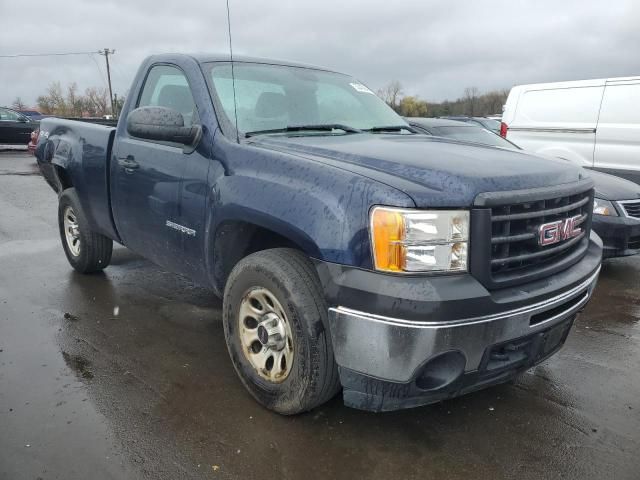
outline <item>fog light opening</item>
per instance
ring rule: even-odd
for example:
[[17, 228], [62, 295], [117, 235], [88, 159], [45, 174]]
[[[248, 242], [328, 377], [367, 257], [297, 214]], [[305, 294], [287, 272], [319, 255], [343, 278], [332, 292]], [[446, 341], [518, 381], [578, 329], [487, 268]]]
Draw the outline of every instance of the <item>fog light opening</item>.
[[433, 391], [438, 390], [451, 384], [463, 375], [466, 363], [466, 357], [459, 351], [449, 351], [432, 358], [423, 366], [416, 380], [416, 385], [420, 390]]

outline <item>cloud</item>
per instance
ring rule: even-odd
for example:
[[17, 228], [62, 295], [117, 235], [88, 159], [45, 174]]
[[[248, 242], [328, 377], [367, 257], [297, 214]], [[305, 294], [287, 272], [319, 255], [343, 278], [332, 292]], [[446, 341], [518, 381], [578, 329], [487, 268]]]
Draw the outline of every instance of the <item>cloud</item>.
[[[235, 53], [284, 59], [320, 65], [353, 74], [374, 89], [398, 78], [407, 92], [431, 100], [459, 97], [466, 86], [475, 85], [482, 90], [505, 88], [522, 83], [617, 76], [640, 75], [640, 58], [635, 51], [640, 42], [640, 9], [633, 0], [616, 2], [493, 0], [481, 2], [406, 0], [401, 2], [326, 0], [319, 2], [299, 1], [230, 0]], [[0, 17], [4, 22], [0, 34], [0, 54], [91, 51], [107, 47], [117, 49], [111, 63], [114, 91], [125, 94], [141, 60], [150, 53], [175, 52], [226, 52], [228, 47], [225, 0], [162, 2], [150, 0], [92, 2], [81, 0], [69, 0], [55, 5], [41, 0], [30, 0], [28, 9], [14, 0], [0, 0]], [[106, 85], [104, 58], [96, 54], [62, 57], [0, 58], [0, 104], [10, 104], [17, 95], [31, 104], [53, 79], [67, 84], [75, 80], [81, 88]]]

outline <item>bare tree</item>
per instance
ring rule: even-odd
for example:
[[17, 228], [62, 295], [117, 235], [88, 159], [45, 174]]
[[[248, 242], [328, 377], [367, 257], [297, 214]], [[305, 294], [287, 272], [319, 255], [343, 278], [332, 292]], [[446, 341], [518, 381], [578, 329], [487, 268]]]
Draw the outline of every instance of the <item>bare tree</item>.
[[465, 113], [470, 116], [473, 116], [477, 115], [479, 90], [477, 87], [474, 86], [465, 88], [463, 98]]
[[77, 84], [74, 82], [67, 87], [67, 95], [66, 99], [67, 109], [69, 115], [75, 117], [80, 117], [82, 116], [85, 104], [84, 98], [77, 93], [78, 89]]
[[484, 94], [480, 97], [480, 114], [498, 114], [502, 112], [502, 108], [508, 96], [508, 90], [504, 90], [491, 91]]
[[108, 113], [109, 98], [107, 90], [103, 88], [90, 87], [85, 90], [85, 107], [89, 116], [102, 116]]
[[388, 104], [392, 108], [397, 111], [399, 107], [400, 103], [400, 99], [403, 94], [402, 85], [398, 80], [394, 80], [382, 88], [377, 91], [378, 96]]
[[119, 96], [116, 93], [114, 100], [114, 107], [115, 109], [114, 114], [119, 117], [120, 112], [122, 112], [126, 98], [126, 96], [128, 92], [125, 92], [125, 95]]
[[80, 117], [85, 115], [94, 116], [102, 116], [108, 113], [109, 99], [107, 89], [92, 87], [86, 89], [84, 95], [79, 94], [77, 85], [75, 82], [67, 86], [65, 95], [59, 82], [52, 82], [49, 86], [45, 95], [39, 96], [37, 100], [38, 105], [42, 113], [61, 116], [67, 116]]
[[26, 106], [20, 97], [16, 97], [12, 104], [12, 108], [16, 110], [25, 110], [26, 108]]
[[60, 82], [52, 82], [49, 86], [45, 95], [41, 95], [37, 99], [38, 106], [42, 113], [64, 116], [68, 115], [68, 110]]

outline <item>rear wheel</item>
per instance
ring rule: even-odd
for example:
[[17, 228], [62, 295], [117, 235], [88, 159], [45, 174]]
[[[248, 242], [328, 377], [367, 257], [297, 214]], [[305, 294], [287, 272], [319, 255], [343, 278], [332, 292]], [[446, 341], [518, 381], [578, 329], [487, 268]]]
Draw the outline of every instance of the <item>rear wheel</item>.
[[327, 311], [321, 287], [314, 268], [304, 255], [294, 249], [271, 249], [252, 254], [240, 261], [231, 272], [225, 289], [223, 315], [226, 341], [233, 364], [242, 382], [254, 398], [267, 408], [282, 414], [295, 414], [309, 410], [331, 399], [339, 389], [338, 375], [328, 330], [325, 328]]
[[58, 219], [60, 235], [64, 251], [71, 266], [80, 273], [89, 273], [102, 270], [108, 265], [111, 259], [113, 244], [112, 240], [89, 229], [88, 223], [79, 202], [75, 189], [71, 188], [64, 191], [59, 200]]

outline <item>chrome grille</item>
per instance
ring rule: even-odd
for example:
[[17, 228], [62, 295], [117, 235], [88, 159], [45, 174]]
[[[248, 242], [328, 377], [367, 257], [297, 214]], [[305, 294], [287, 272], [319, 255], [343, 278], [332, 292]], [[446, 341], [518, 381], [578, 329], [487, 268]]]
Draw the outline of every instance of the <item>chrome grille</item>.
[[624, 211], [627, 216], [640, 219], [640, 199], [638, 200], [632, 200], [622, 201], [618, 202]]
[[[582, 246], [582, 241], [588, 232], [584, 228], [584, 222], [591, 216], [592, 204], [590, 192], [584, 192], [579, 194], [517, 204], [493, 207], [491, 212], [492, 230], [492, 239], [491, 272], [494, 277], [520, 270], [525, 270], [555, 259], [559, 256], [565, 255]], [[568, 218], [578, 216], [577, 224], [583, 229], [580, 235], [548, 246], [539, 246], [538, 241], [538, 227], [543, 224]]]
[[[556, 187], [546, 187], [529, 191], [502, 192], [481, 194], [476, 200], [477, 209], [472, 213], [472, 239], [470, 267], [471, 273], [489, 288], [499, 288], [523, 283], [551, 275], [574, 264], [583, 257], [588, 248], [593, 206], [593, 184], [586, 180], [575, 184]], [[545, 245], [540, 244], [540, 226], [560, 222], [563, 228], [565, 219], [573, 219], [580, 232], [565, 236], [561, 235], [559, 241]]]

